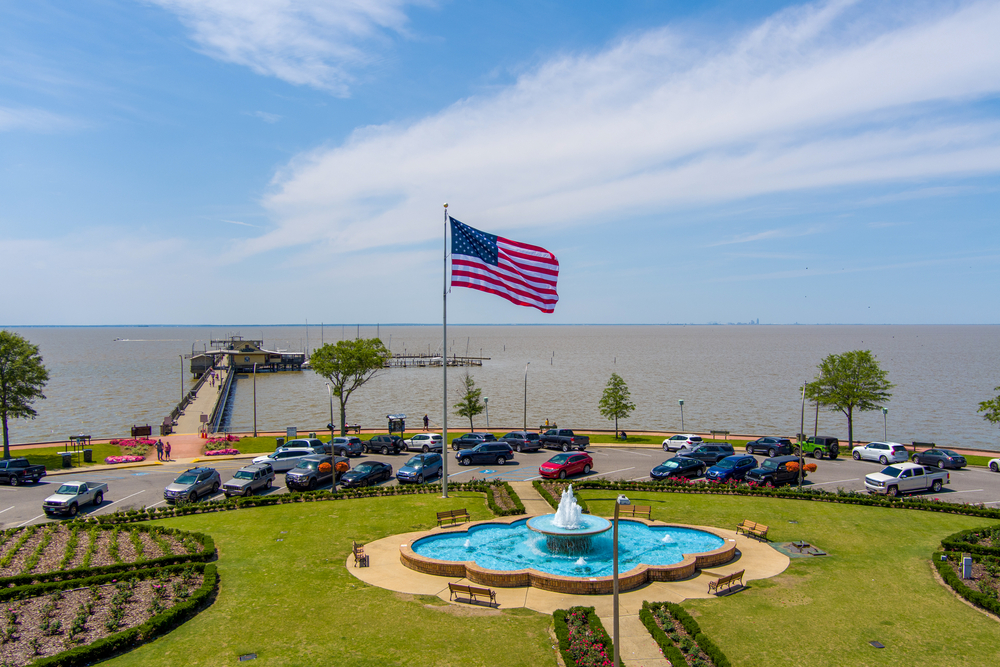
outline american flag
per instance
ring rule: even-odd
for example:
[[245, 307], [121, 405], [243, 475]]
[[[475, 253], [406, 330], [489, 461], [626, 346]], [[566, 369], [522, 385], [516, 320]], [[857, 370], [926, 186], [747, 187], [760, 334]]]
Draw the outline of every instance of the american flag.
[[534, 307], [545, 313], [552, 313], [558, 300], [556, 289], [559, 265], [558, 261], [552, 253], [540, 247], [511, 240], [477, 230], [449, 216], [452, 235], [452, 286], [466, 287], [498, 295], [517, 305]]

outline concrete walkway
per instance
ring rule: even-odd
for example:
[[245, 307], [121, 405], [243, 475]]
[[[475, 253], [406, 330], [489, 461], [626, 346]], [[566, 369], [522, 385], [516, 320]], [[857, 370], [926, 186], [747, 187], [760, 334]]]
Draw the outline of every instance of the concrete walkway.
[[[640, 588], [619, 594], [620, 656], [629, 667], [653, 666], [662, 667], [668, 664], [638, 617], [644, 600], [679, 602], [689, 598], [716, 598], [707, 593], [708, 582], [740, 570], [745, 570], [744, 581], [748, 586], [754, 580], [777, 576], [789, 566], [790, 559], [769, 545], [725, 529], [710, 527], [713, 532], [737, 543], [737, 558], [730, 563], [703, 571], [690, 579], [672, 582], [652, 582]], [[474, 523], [390, 536], [364, 545], [370, 559], [370, 567], [355, 568], [352, 555], [344, 562], [349, 572], [359, 579], [371, 585], [403, 593], [433, 595], [450, 602], [448, 583], [476, 584], [468, 580], [422, 574], [409, 569], [401, 563], [400, 548], [419, 536], [447, 532], [452, 533], [467, 530]], [[609, 634], [613, 633], [613, 600], [611, 595], [573, 595], [548, 591], [530, 587], [495, 588], [498, 608], [524, 607], [545, 614], [578, 605], [593, 606]], [[553, 512], [528, 482], [512, 484], [526, 507], [544, 505], [543, 515]], [[481, 613], [496, 613], [483, 605]], [[725, 596], [718, 599], [718, 604], [726, 604]], [[472, 608], [468, 603], [452, 603]]]
[[519, 482], [510, 482], [509, 484], [518, 496], [525, 507], [525, 511], [527, 515], [541, 515], [551, 513], [554, 511], [533, 486], [532, 482], [523, 481]]
[[180, 414], [177, 419], [177, 424], [173, 432], [179, 435], [199, 434], [202, 423], [201, 415], [211, 415], [219, 396], [224, 381], [226, 368], [216, 370], [219, 379], [213, 384], [207, 380], [199, 389], [194, 400]]

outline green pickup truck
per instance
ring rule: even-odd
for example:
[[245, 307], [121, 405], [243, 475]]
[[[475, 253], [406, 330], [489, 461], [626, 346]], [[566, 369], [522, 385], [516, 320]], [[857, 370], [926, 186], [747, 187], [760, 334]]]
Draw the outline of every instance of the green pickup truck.
[[807, 439], [802, 445], [802, 456], [811, 456], [816, 459], [821, 459], [825, 456], [832, 460], [837, 458], [839, 451], [839, 442], [836, 437], [826, 436], [814, 436]]

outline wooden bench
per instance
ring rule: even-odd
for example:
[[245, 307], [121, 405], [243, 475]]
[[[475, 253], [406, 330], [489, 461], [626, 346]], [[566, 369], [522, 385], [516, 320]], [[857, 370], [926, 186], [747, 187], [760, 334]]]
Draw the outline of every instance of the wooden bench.
[[491, 605], [496, 604], [495, 593], [492, 589], [461, 584], [449, 583], [450, 599], [457, 599], [460, 594], [465, 594], [468, 598], [470, 602], [478, 602], [479, 598], [488, 599]]
[[747, 520], [745, 520], [739, 524], [736, 529], [737, 534], [742, 533], [746, 535], [756, 537], [761, 540], [766, 540], [767, 538], [768, 526], [766, 525]]
[[756, 527], [756, 523], [752, 521], [748, 520], [744, 520], [737, 526], [736, 530], [737, 534], [742, 533], [749, 535], [749, 531], [755, 527]]
[[750, 530], [750, 535], [756, 537], [762, 541], [767, 541], [768, 526], [758, 523], [757, 523], [754, 528]]
[[717, 595], [720, 591], [720, 588], [725, 587], [727, 590], [737, 583], [742, 587], [743, 585], [742, 580], [745, 570], [742, 570], [720, 578], [714, 581], [709, 582], [708, 587], [708, 593], [712, 593], [713, 589]]
[[365, 554], [363, 545], [356, 542], [357, 541], [352, 541], [355, 567], [369, 567], [369, 556]]
[[466, 509], [462, 507], [462, 509], [451, 510], [442, 512], [437, 512], [437, 520], [438, 526], [441, 526], [444, 521], [451, 521], [454, 525], [459, 519], [470, 520], [471, 518]]
[[633, 517], [644, 515], [646, 519], [651, 520], [651, 506], [633, 505], [621, 505], [619, 508], [619, 517]]

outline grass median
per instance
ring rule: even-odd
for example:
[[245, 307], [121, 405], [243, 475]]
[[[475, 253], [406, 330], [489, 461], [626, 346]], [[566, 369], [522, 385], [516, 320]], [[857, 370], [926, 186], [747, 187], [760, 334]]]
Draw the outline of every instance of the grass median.
[[183, 517], [164, 521], [163, 525], [212, 534], [219, 551], [220, 592], [213, 606], [168, 635], [107, 663], [115, 666], [236, 665], [241, 654], [257, 653], [254, 665], [334, 665], [357, 666], [412, 665], [557, 666], [548, 631], [552, 617], [521, 609], [495, 611], [469, 605], [450, 605], [436, 598], [403, 595], [367, 585], [352, 576], [344, 564], [350, 553], [352, 539], [364, 543], [392, 534], [434, 527], [435, 512], [466, 507], [474, 520], [492, 518], [482, 494], [458, 492], [446, 500], [432, 494], [411, 496], [294, 504]]
[[[750, 582], [746, 590], [725, 598], [683, 602], [711, 639], [719, 645], [735, 665], [992, 665], [1000, 662], [997, 622], [957, 600], [950, 591], [935, 580], [929, 559], [943, 537], [963, 529], [991, 524], [985, 519], [928, 512], [838, 505], [829, 503], [759, 498], [638, 492], [628, 494], [633, 503], [652, 505], [653, 519], [699, 525], [712, 525], [732, 529], [744, 518], [769, 525], [768, 538], [777, 543], [804, 540], [831, 554], [823, 557], [792, 558], [790, 568], [775, 578]], [[593, 490], [580, 490], [592, 513], [609, 516], [616, 493]], [[880, 641], [886, 649], [875, 649], [867, 642]]]

